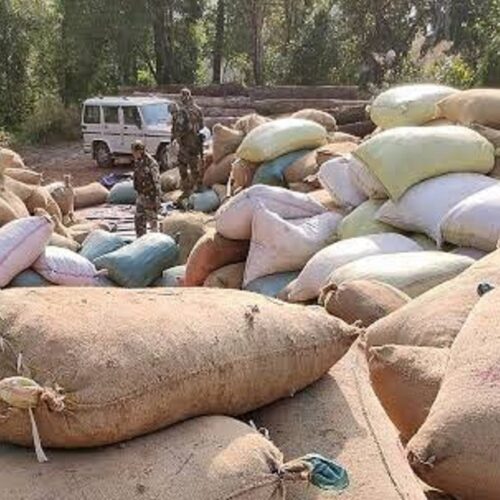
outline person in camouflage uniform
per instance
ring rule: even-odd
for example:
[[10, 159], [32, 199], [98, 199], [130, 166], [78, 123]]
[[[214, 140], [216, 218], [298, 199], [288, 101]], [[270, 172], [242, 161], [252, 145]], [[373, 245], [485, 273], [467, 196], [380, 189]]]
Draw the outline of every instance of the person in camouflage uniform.
[[173, 139], [177, 141], [179, 148], [178, 162], [181, 179], [181, 188], [183, 192], [181, 199], [187, 198], [193, 191], [198, 192], [201, 188], [201, 163], [203, 151], [203, 139], [200, 131], [204, 128], [203, 119], [203, 114], [201, 110], [194, 102], [191, 93], [189, 89], [183, 89], [181, 92], [180, 104], [169, 109], [173, 110], [172, 117], [172, 133]]
[[152, 232], [158, 232], [158, 216], [161, 206], [161, 196], [160, 169], [158, 164], [153, 157], [146, 152], [144, 144], [140, 141], [136, 141], [132, 146], [132, 152], [134, 160], [134, 171], [133, 184], [137, 194], [135, 220], [135, 230], [138, 238], [146, 234], [148, 222]]

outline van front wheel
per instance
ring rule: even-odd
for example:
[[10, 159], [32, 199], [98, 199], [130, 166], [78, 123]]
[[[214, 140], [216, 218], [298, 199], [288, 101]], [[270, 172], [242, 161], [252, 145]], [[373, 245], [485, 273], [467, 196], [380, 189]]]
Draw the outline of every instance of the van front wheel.
[[99, 142], [94, 145], [94, 157], [97, 164], [101, 168], [109, 168], [113, 166], [113, 159], [108, 146], [104, 142]]

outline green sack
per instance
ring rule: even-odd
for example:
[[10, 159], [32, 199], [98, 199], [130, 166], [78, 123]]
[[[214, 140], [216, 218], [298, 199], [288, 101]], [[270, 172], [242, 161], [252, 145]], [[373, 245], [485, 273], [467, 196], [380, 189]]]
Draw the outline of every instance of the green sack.
[[95, 230], [84, 240], [80, 255], [93, 262], [100, 257], [113, 252], [121, 248], [126, 245], [126, 241], [121, 236], [101, 230]]
[[245, 290], [266, 296], [276, 298], [280, 293], [283, 290], [294, 280], [299, 276], [300, 272], [291, 272], [279, 273], [262, 277], [255, 280], [248, 284], [245, 288]]
[[216, 192], [211, 189], [199, 193], [195, 193], [190, 196], [189, 201], [190, 208], [198, 212], [210, 213], [214, 212], [218, 209], [220, 205], [220, 201], [219, 197]]
[[260, 184], [283, 187], [287, 187], [287, 183], [285, 177], [285, 171], [296, 161], [310, 152], [310, 150], [298, 150], [300, 151], [295, 151], [282, 156], [276, 159], [265, 163], [258, 168], [254, 176], [252, 185]]
[[140, 238], [131, 244], [96, 259], [94, 263], [97, 269], [107, 269], [109, 278], [124, 288], [146, 288], [161, 277], [163, 271], [175, 265], [179, 256], [179, 248], [175, 241], [169, 236], [157, 233], [150, 233]]
[[132, 205], [136, 203], [137, 193], [133, 186], [133, 181], [125, 181], [117, 184], [112, 188], [108, 195], [108, 203], [118, 205]]
[[52, 283], [46, 280], [40, 275], [36, 272], [30, 269], [27, 269], [14, 278], [8, 286], [8, 288], [33, 288], [51, 286], [57, 286]]

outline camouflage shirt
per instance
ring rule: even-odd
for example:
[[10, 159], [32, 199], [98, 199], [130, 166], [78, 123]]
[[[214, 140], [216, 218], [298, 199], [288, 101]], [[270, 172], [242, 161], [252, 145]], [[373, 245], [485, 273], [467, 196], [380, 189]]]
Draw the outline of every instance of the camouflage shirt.
[[190, 149], [199, 149], [199, 138], [198, 136], [203, 127], [203, 114], [200, 108], [194, 104], [186, 106], [180, 105], [177, 113], [173, 116], [172, 129], [173, 138], [178, 142], [181, 147], [186, 147]]
[[158, 204], [160, 202], [161, 194], [160, 171], [158, 164], [153, 157], [146, 153], [142, 159], [134, 161], [134, 187], [138, 194], [142, 199], [152, 203]]

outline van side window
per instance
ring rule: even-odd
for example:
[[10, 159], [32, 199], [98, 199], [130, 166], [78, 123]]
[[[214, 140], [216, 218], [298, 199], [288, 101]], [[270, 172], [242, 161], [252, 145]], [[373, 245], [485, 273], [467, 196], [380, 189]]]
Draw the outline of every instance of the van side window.
[[87, 124], [99, 124], [100, 122], [100, 110], [99, 106], [87, 106], [85, 107], [84, 118], [84, 122]]
[[119, 108], [117, 107], [104, 106], [103, 108], [104, 112], [104, 119], [105, 123], [110, 124], [119, 124]]
[[138, 110], [136, 106], [128, 106], [123, 108], [124, 121], [125, 125], [128, 125], [137, 126], [141, 124], [141, 119]]

